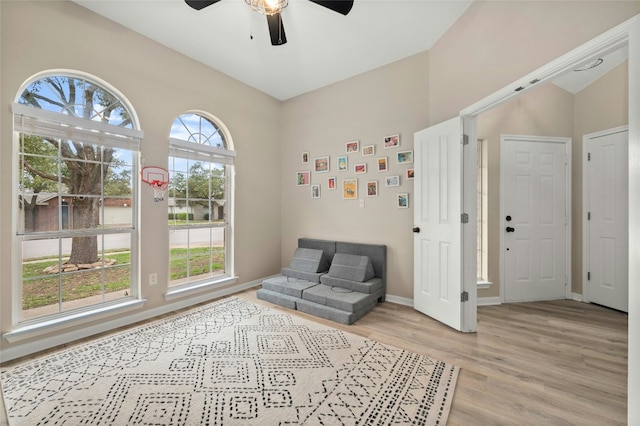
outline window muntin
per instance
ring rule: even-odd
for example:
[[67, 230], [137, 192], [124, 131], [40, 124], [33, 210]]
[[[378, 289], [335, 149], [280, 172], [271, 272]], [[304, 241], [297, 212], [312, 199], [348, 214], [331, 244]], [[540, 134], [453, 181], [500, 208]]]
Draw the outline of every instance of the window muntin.
[[228, 196], [231, 189], [231, 170], [235, 153], [229, 150], [224, 130], [213, 120], [200, 114], [188, 113], [177, 118], [173, 123], [170, 141], [168, 204], [169, 208], [170, 254], [170, 287], [188, 287], [205, 283], [212, 283], [232, 276], [230, 257], [231, 208]]
[[133, 116], [119, 97], [100, 85], [81, 77], [53, 75], [41, 78], [26, 87], [14, 105], [14, 123], [18, 138], [18, 220], [16, 236], [21, 268], [19, 311], [20, 320], [36, 320], [79, 309], [85, 310], [104, 302], [137, 296], [136, 267], [130, 260], [137, 258], [135, 180], [139, 137], [141, 133], [133, 129]]

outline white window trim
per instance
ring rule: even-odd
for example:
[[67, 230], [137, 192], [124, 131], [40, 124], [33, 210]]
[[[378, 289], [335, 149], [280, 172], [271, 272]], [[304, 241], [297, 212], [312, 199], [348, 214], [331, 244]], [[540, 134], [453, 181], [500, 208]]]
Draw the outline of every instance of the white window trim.
[[31, 321], [25, 322], [21, 325], [14, 328], [9, 332], [2, 334], [2, 338], [12, 343], [21, 341], [71, 327], [88, 323], [96, 320], [142, 308], [146, 302], [146, 299], [136, 299], [132, 297], [123, 301], [119, 301], [115, 303], [107, 303], [89, 306], [85, 309], [67, 313], [62, 313], [40, 320], [36, 319]]

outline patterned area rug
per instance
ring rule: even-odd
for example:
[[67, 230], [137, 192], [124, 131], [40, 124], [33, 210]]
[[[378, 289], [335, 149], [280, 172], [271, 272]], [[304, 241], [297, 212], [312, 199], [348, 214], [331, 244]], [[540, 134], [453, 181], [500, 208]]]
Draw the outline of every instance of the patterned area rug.
[[5, 399], [11, 425], [263, 425], [379, 425], [402, 424], [433, 425], [446, 423], [458, 372], [458, 367], [370, 340], [243, 300], [233, 297], [169, 318], [163, 319], [3, 370], [1, 376]]

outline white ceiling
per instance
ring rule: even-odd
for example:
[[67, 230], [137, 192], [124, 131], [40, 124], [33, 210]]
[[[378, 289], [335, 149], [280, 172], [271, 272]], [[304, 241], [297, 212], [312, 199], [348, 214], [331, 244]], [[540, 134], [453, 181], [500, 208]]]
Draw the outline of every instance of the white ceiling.
[[306, 0], [289, 0], [289, 6], [281, 13], [288, 42], [280, 47], [271, 45], [265, 16], [251, 10], [244, 0], [223, 0], [197, 12], [180, 0], [145, 1], [141, 0], [74, 0], [76, 3], [245, 83], [280, 100], [285, 100], [429, 49], [471, 4], [471, 0], [356, 0], [350, 14], [344, 16]]

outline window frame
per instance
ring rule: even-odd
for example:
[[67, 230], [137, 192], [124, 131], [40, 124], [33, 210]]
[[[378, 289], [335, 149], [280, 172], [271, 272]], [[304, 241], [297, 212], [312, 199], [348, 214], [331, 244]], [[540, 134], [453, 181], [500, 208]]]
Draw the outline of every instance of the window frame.
[[[224, 168], [225, 184], [225, 222], [221, 224], [210, 223], [206, 224], [180, 225], [171, 225], [168, 221], [168, 232], [189, 229], [203, 229], [224, 228], [224, 273], [214, 277], [209, 276], [189, 282], [171, 285], [171, 264], [168, 268], [168, 287], [165, 297], [169, 299], [220, 286], [235, 283], [237, 279], [235, 275], [234, 258], [234, 202], [235, 160], [237, 154], [233, 149], [233, 143], [229, 132], [225, 125], [216, 117], [206, 112], [193, 110], [184, 112], [174, 119], [174, 123], [187, 115], [195, 115], [210, 122], [220, 134], [226, 148], [221, 148], [175, 137], [171, 134], [169, 138], [168, 162], [175, 158], [212, 163], [220, 165]], [[170, 179], [173, 166], [169, 163]], [[170, 241], [168, 251], [172, 249]], [[210, 137], [204, 140], [209, 141]]]
[[[139, 188], [137, 176], [139, 167], [140, 143], [144, 135], [134, 108], [123, 94], [106, 82], [90, 74], [67, 70], [49, 70], [34, 75], [21, 85], [12, 106], [13, 119], [12, 160], [12, 196], [14, 201], [12, 211], [12, 330], [2, 336], [11, 341], [43, 334], [57, 327], [76, 324], [78, 320], [103, 316], [108, 313], [134, 309], [145, 303], [140, 297], [139, 263], [139, 221], [138, 200]], [[131, 157], [131, 226], [104, 226], [88, 229], [67, 229], [61, 228], [51, 231], [26, 232], [21, 225], [23, 211], [22, 202], [19, 197], [21, 180], [19, 176], [21, 168], [19, 157], [23, 151], [21, 145], [21, 134], [71, 140], [75, 139], [104, 148], [127, 149]], [[101, 302], [64, 310], [59, 299], [56, 305], [57, 312], [26, 319], [23, 314], [23, 260], [22, 245], [24, 241], [42, 240], [47, 237], [60, 240], [77, 236], [95, 236], [99, 239], [111, 234], [126, 234], [129, 239], [130, 254], [128, 295], [112, 300], [105, 300], [103, 288]], [[19, 103], [23, 93], [32, 84], [50, 77], [60, 77], [84, 81], [95, 86], [118, 101], [121, 107], [128, 113], [131, 127], [119, 126]], [[102, 181], [100, 198], [105, 200], [104, 185]], [[61, 188], [57, 189], [57, 198], [61, 198]], [[102, 217], [103, 210], [98, 214]]]
[[478, 139], [477, 142], [477, 210], [476, 222], [477, 256], [477, 282], [478, 288], [489, 288], [492, 284], [488, 278], [488, 238], [489, 240], [488, 224], [488, 140], [484, 139]]

